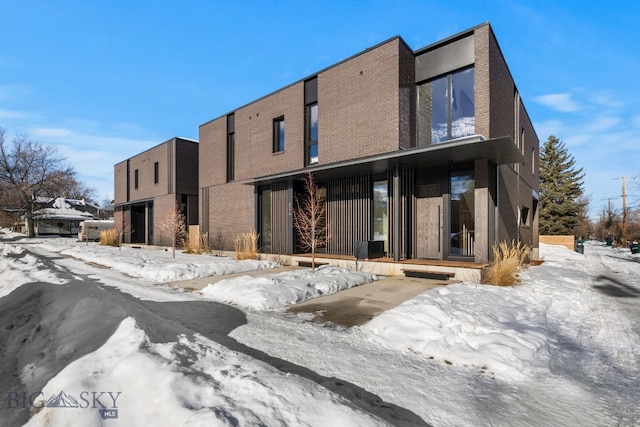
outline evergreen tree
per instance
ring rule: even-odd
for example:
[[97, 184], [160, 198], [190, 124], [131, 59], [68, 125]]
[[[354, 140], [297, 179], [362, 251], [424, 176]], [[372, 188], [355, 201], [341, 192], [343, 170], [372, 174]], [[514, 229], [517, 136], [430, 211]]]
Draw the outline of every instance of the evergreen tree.
[[583, 193], [583, 181], [584, 175], [582, 169], [575, 169], [575, 159], [569, 153], [562, 141], [551, 135], [544, 144], [540, 154], [540, 188], [539, 201], [540, 205], [539, 228], [540, 234], [559, 235], [573, 234], [576, 228], [585, 217], [585, 199], [581, 197]]

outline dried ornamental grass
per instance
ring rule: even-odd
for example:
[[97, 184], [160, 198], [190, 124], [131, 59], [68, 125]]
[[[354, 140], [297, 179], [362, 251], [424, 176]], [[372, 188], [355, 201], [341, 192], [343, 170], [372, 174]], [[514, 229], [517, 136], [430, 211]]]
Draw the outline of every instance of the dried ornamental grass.
[[107, 230], [100, 231], [100, 245], [106, 246], [110, 246], [119, 247], [119, 232], [115, 229], [111, 229]]
[[493, 261], [490, 265], [484, 276], [483, 283], [499, 286], [512, 286], [520, 282], [519, 273], [524, 266], [529, 263], [529, 259], [531, 248], [521, 243], [516, 244], [512, 242], [509, 244], [505, 241], [493, 246]]
[[258, 234], [253, 230], [247, 233], [241, 233], [233, 237], [236, 255], [237, 260], [253, 259], [259, 259], [258, 250]]
[[208, 233], [188, 233], [186, 238], [183, 244], [183, 253], [194, 254], [199, 254], [212, 252], [210, 247], [209, 242]]

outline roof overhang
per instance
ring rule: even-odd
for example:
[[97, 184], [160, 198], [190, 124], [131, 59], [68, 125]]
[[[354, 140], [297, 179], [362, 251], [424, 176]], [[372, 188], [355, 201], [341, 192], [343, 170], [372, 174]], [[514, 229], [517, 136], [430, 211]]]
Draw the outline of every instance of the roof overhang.
[[371, 174], [382, 173], [392, 169], [397, 165], [424, 168], [450, 165], [484, 159], [488, 160], [498, 165], [524, 162], [524, 157], [510, 136], [489, 139], [477, 135], [428, 146], [396, 151], [373, 156], [321, 165], [317, 165], [298, 170], [255, 178], [250, 184], [263, 185], [292, 178], [296, 178], [311, 172], [320, 180], [336, 176], [350, 176], [364, 173]]
[[143, 199], [137, 199], [137, 200], [120, 203], [116, 203], [112, 205], [111, 205], [114, 210], [116, 207], [121, 207], [130, 206], [134, 205], [145, 204], [149, 202], [153, 202], [155, 198], [147, 198]]

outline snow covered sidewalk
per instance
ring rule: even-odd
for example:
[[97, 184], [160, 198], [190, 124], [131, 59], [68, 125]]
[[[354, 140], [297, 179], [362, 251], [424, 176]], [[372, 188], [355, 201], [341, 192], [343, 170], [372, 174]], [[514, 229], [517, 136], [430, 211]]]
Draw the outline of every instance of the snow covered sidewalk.
[[[363, 327], [343, 328], [311, 322], [309, 316], [288, 314], [284, 308], [296, 301], [356, 285], [363, 276], [350, 278], [351, 273], [320, 269], [314, 274], [270, 274], [226, 280], [210, 297], [240, 308], [247, 320], [229, 334], [232, 338], [246, 347], [329, 378], [345, 381], [411, 412], [434, 426], [640, 425], [640, 314], [637, 303], [640, 292], [640, 257], [627, 251], [588, 241], [584, 256], [561, 247], [540, 245], [544, 264], [523, 271], [521, 285], [507, 289], [465, 282], [428, 291], [380, 315]], [[150, 416], [145, 424], [170, 420], [176, 423], [283, 423], [287, 425], [363, 425], [382, 425], [380, 419], [356, 409], [347, 401], [296, 375], [290, 375], [202, 337], [177, 337], [175, 343], [151, 344], [133, 320], [122, 323], [116, 334], [102, 348], [67, 367], [47, 385], [46, 392], [57, 393], [62, 386], [71, 395], [84, 387], [121, 389], [121, 421], [141, 425], [133, 412], [152, 400], [169, 409]], [[36, 280], [57, 284], [55, 271], [39, 273], [38, 280], [30, 275], [37, 269], [17, 243], [3, 248], [3, 274], [12, 275], [14, 286]], [[185, 296], [141, 278], [106, 275], [110, 270], [92, 269], [91, 274], [136, 296], [136, 289], [156, 289], [158, 301], [185, 301]], [[143, 261], [149, 277], [168, 277], [158, 269], [181, 270], [181, 278], [196, 277], [200, 273], [162, 258], [162, 251], [148, 251], [156, 260]], [[62, 418], [61, 425], [72, 425], [71, 412], [51, 409], [34, 416], [31, 425], [45, 425], [45, 414]], [[207, 292], [188, 294], [189, 300], [208, 300]], [[271, 401], [267, 397], [270, 389], [284, 390]], [[84, 418], [87, 425], [100, 425], [98, 418]], [[67, 246], [54, 252], [78, 253]], [[319, 417], [315, 407], [322, 408], [328, 418]], [[139, 395], [138, 383], [150, 386]]]

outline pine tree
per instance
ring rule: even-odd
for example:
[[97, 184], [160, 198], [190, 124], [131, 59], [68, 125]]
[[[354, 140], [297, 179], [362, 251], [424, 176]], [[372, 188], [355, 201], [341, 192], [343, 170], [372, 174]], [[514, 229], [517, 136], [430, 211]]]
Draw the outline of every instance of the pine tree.
[[573, 234], [576, 228], [585, 217], [585, 199], [581, 197], [583, 193], [583, 169], [575, 169], [575, 159], [569, 153], [562, 141], [552, 135], [545, 142], [540, 154], [540, 203], [539, 226], [540, 234], [559, 235]]

